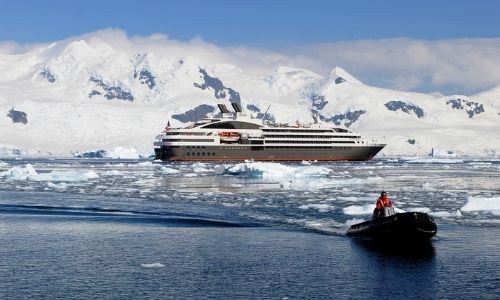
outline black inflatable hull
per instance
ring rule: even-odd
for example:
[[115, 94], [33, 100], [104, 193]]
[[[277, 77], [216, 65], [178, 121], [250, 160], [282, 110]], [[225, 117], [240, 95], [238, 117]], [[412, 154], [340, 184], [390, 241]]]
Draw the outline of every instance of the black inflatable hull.
[[347, 230], [347, 236], [356, 237], [373, 240], [404, 241], [415, 241], [428, 240], [434, 236], [437, 232], [437, 227], [432, 217], [425, 213], [413, 212], [409, 212], [405, 213], [401, 213], [353, 225]]

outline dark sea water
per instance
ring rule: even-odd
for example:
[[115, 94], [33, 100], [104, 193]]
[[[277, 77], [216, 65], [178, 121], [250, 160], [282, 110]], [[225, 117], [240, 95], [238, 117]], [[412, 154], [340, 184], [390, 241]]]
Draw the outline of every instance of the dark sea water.
[[[368, 299], [500, 299], [500, 162], [495, 160], [378, 160], [356, 163], [306, 164], [164, 164], [141, 161], [71, 160], [4, 160], [0, 164], [0, 299]], [[369, 244], [344, 236], [345, 230], [351, 224], [369, 219], [377, 194], [382, 189], [387, 190], [399, 209], [406, 211], [426, 211], [435, 217], [439, 234], [427, 244], [408, 248]]]

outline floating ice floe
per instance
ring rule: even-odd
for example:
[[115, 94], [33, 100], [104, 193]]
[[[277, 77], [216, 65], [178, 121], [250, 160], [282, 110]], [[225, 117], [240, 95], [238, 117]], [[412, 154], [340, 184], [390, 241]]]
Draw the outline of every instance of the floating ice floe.
[[430, 215], [434, 217], [440, 217], [444, 218], [449, 217], [462, 217], [462, 214], [460, 210], [457, 210], [454, 212], [438, 211], [434, 212], [430, 212]]
[[283, 177], [292, 178], [319, 177], [324, 177], [330, 175], [332, 171], [326, 167], [314, 166], [300, 166], [296, 167], [292, 166], [287, 166], [279, 163], [261, 162], [247, 162], [243, 163], [240, 163], [225, 169], [224, 174], [236, 175], [248, 177], [277, 178], [285, 178]]
[[10, 169], [4, 172], [0, 173], [6, 180], [21, 181], [41, 181], [64, 182], [70, 182], [87, 181], [91, 179], [99, 178], [98, 174], [92, 170], [84, 173], [79, 172], [75, 171], [57, 171], [57, 170], [46, 173], [39, 173], [35, 170], [31, 164], [27, 164], [26, 166], [22, 167], [17, 166]]
[[163, 174], [175, 174], [180, 173], [180, 171], [176, 169], [163, 166], [162, 167], [161, 165], [160, 170]]
[[484, 198], [486, 197], [468, 197], [468, 202], [462, 207], [459, 209], [463, 212], [482, 211], [488, 211], [495, 215], [500, 215], [500, 197]]
[[0, 173], [0, 174], [8, 180], [21, 181], [27, 180], [29, 177], [38, 175], [38, 174], [31, 164], [27, 164], [24, 168], [19, 166], [16, 166], [4, 172]]
[[367, 215], [372, 214], [375, 206], [373, 205], [375, 204], [367, 204], [369, 205], [358, 206], [354, 205], [346, 207], [342, 209], [343, 213], [347, 215]]
[[48, 188], [61, 191], [62, 190], [66, 190], [67, 188], [67, 184], [64, 182], [58, 183], [60, 184], [55, 184], [51, 182], [48, 182], [47, 184]]
[[408, 163], [433, 163], [452, 164], [462, 163], [465, 162], [461, 159], [443, 158], [442, 158], [419, 158], [415, 159], [411, 159], [406, 161]]
[[334, 206], [327, 204], [308, 204], [306, 205], [302, 205], [297, 208], [302, 209], [316, 209], [320, 212], [328, 212], [334, 210], [335, 208]]
[[161, 268], [165, 267], [165, 265], [160, 263], [147, 263], [139, 265], [143, 268]]
[[204, 163], [194, 163], [192, 166], [194, 172], [197, 173], [203, 173], [212, 172], [213, 170], [208, 169], [206, 164]]

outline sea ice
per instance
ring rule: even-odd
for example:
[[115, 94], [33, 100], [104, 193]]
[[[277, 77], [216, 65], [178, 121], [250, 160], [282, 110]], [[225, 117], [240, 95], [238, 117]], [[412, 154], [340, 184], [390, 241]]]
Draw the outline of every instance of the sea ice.
[[55, 170], [48, 173], [39, 173], [35, 170], [31, 164], [28, 164], [23, 167], [16, 166], [4, 172], [0, 173], [0, 175], [4, 177], [8, 180], [19, 181], [23, 181], [27, 180], [32, 181], [44, 181], [65, 182], [69, 182], [86, 181], [90, 179], [100, 178], [95, 171], [88, 171], [83, 173], [76, 171], [63, 171]]
[[246, 162], [244, 163], [240, 163], [226, 169], [224, 174], [237, 175], [247, 177], [277, 178], [294, 178], [317, 177], [325, 177], [331, 174], [332, 171], [329, 168], [316, 166], [297, 166], [299, 167], [287, 166], [279, 163], [263, 162]]
[[452, 164], [462, 163], [465, 162], [461, 159], [441, 158], [418, 158], [414, 159], [411, 159], [406, 162], [411, 163], [433, 163]]
[[119, 176], [123, 175], [123, 173], [117, 170], [112, 170], [108, 171], [101, 173], [102, 176]]
[[418, 212], [425, 213], [429, 213], [432, 211], [429, 208], [425, 207], [413, 207], [408, 209], [409, 212]]
[[375, 204], [366, 204], [368, 205], [358, 206], [354, 205], [346, 207], [342, 209], [343, 213], [349, 215], [367, 215], [372, 214], [375, 206], [373, 205]]
[[468, 202], [460, 209], [462, 212], [481, 211], [489, 211], [495, 214], [497, 214], [500, 210], [500, 197], [484, 198], [486, 197], [472, 197], [468, 196]]
[[438, 211], [434, 212], [430, 212], [430, 216], [431, 215], [434, 217], [440, 217], [444, 218], [449, 217], [462, 217], [462, 214], [460, 210], [457, 210], [454, 212]]
[[180, 173], [180, 171], [176, 169], [163, 166], [160, 169], [160, 171], [164, 174], [175, 174]]
[[327, 204], [309, 204], [305, 205], [302, 205], [297, 208], [302, 209], [316, 209], [320, 212], [328, 212], [334, 209], [335, 209], [335, 207], [331, 205]]
[[165, 265], [160, 263], [147, 263], [139, 265], [143, 268], [161, 268], [165, 267]]
[[60, 184], [55, 184], [51, 182], [47, 182], [47, 184], [48, 188], [61, 191], [61, 190], [65, 190], [67, 188], [67, 184], [63, 182], [59, 183]]
[[27, 164], [24, 168], [22, 167], [16, 166], [4, 172], [0, 173], [0, 175], [6, 178], [7, 180], [20, 181], [28, 180], [29, 177], [37, 176], [38, 174], [31, 164]]
[[202, 163], [194, 163], [192, 166], [193, 171], [196, 173], [205, 173], [213, 171], [209, 169], [208, 169], [206, 164]]

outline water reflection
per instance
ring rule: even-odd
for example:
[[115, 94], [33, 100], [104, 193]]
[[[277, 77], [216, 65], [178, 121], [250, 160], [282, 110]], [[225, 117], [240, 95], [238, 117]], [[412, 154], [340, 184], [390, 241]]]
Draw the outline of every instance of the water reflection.
[[373, 241], [355, 239], [351, 242], [356, 246], [374, 254], [387, 257], [395, 257], [412, 259], [425, 260], [430, 260], [434, 258], [435, 254], [435, 249], [432, 243], [432, 240], [424, 241], [417, 243], [401, 243]]
[[356, 256], [365, 275], [364, 275], [369, 282], [366, 287], [367, 298], [395, 298], [410, 297], [418, 294], [420, 299], [431, 299], [435, 298], [439, 291], [436, 285], [437, 275], [437, 271], [434, 246], [431, 241], [421, 244], [408, 244], [400, 245], [353, 240], [351, 244], [352, 249]]

